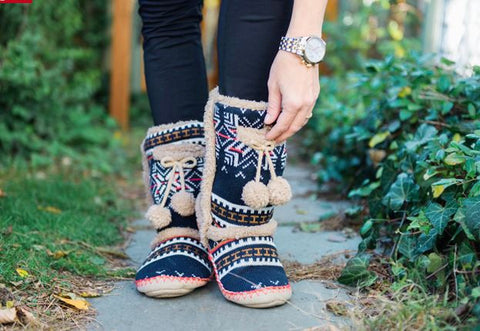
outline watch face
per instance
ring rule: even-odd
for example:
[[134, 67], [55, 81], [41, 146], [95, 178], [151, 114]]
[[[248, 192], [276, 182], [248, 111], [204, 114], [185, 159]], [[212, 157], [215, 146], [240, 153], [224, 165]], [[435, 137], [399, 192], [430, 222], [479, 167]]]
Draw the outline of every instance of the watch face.
[[305, 49], [305, 57], [307, 61], [314, 64], [318, 63], [324, 58], [326, 50], [326, 45], [324, 41], [320, 38], [316, 37], [309, 37], [306, 42]]

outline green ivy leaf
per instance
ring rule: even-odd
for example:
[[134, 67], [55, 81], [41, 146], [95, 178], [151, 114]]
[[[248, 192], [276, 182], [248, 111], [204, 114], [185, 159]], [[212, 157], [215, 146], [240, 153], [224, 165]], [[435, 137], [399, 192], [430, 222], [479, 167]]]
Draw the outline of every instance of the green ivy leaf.
[[480, 196], [476, 197], [468, 198], [463, 201], [465, 209], [465, 224], [476, 240], [480, 240]]
[[417, 238], [412, 235], [401, 235], [399, 239], [398, 248], [399, 252], [410, 260], [414, 260], [415, 257], [417, 257]]
[[430, 262], [427, 268], [427, 272], [433, 273], [434, 272], [441, 268], [443, 265], [443, 260], [441, 256], [436, 253], [430, 253], [428, 256]]
[[469, 196], [471, 197], [475, 197], [480, 195], [480, 180], [474, 184], [470, 190]]
[[370, 140], [369, 143], [369, 147], [372, 148], [374, 147], [385, 140], [390, 134], [389, 130], [375, 134]]
[[467, 238], [471, 240], [475, 240], [475, 238], [474, 236], [465, 222], [465, 209], [466, 208], [462, 207], [458, 209], [454, 217], [454, 220], [461, 225], [462, 228]]
[[438, 233], [436, 229], [432, 229], [427, 233], [422, 233], [418, 238], [416, 244], [416, 248], [415, 255], [418, 255], [426, 252], [433, 249], [435, 245], [436, 240], [438, 236]]
[[417, 200], [418, 196], [419, 187], [414, 181], [411, 175], [404, 173], [400, 173], [395, 182], [391, 185], [390, 189], [382, 201], [383, 204], [393, 210], [396, 211], [400, 210], [404, 203]]
[[430, 140], [436, 136], [438, 131], [432, 126], [426, 124], [422, 124], [417, 130], [415, 134], [414, 139], [405, 143], [405, 145], [408, 151], [413, 152], [419, 147], [430, 141]]
[[462, 155], [458, 153], [449, 153], [444, 160], [445, 164], [450, 165], [456, 165], [461, 164], [465, 162], [465, 156]]
[[339, 282], [346, 285], [362, 287], [367, 287], [373, 284], [377, 280], [377, 275], [372, 271], [368, 271], [368, 266], [370, 262], [371, 257], [367, 254], [361, 254], [354, 257], [348, 261], [339, 278], [338, 279]]
[[433, 193], [433, 197], [436, 198], [440, 196], [444, 191], [447, 188], [452, 185], [460, 183], [461, 181], [460, 179], [452, 178], [445, 178], [440, 180], [433, 183], [432, 182], [431, 188]]
[[443, 234], [444, 230], [452, 216], [455, 214], [457, 208], [448, 204], [444, 207], [437, 203], [432, 202], [434, 203], [430, 203], [426, 209], [425, 214], [428, 219], [440, 235]]

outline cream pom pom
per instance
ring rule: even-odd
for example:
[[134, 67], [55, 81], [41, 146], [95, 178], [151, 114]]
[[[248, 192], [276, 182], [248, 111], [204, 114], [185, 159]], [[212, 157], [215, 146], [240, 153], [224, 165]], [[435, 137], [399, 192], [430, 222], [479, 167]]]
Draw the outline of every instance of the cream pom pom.
[[169, 209], [161, 206], [159, 205], [152, 205], [148, 210], [145, 215], [147, 219], [151, 222], [152, 226], [156, 229], [160, 229], [165, 227], [169, 225], [171, 221], [171, 213]]
[[291, 199], [292, 195], [291, 188], [287, 180], [281, 177], [278, 177], [271, 179], [267, 186], [269, 191], [270, 197], [270, 204], [275, 205], [281, 205], [287, 203]]
[[170, 205], [172, 209], [182, 216], [189, 216], [194, 214], [195, 210], [195, 199], [193, 194], [183, 190], [176, 193], [172, 196], [171, 200]]
[[250, 207], [255, 209], [259, 209], [267, 206], [269, 202], [269, 192], [267, 186], [260, 182], [257, 182], [252, 180], [245, 185], [243, 189], [242, 196], [243, 201]]

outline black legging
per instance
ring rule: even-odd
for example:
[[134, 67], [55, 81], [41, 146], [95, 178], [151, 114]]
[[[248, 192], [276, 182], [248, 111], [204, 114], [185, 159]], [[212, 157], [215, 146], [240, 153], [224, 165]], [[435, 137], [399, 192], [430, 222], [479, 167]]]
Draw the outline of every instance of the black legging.
[[[139, 0], [140, 8], [139, 12], [143, 22], [144, 52], [145, 69], [148, 95], [155, 125], [185, 120], [202, 120], [204, 107], [208, 96], [208, 88], [201, 41], [200, 28], [202, 0]], [[285, 34], [288, 27], [294, 0], [222, 0], [218, 28], [218, 38], [219, 88], [221, 94], [257, 101], [267, 101], [268, 97], [267, 83], [270, 67], [277, 52], [281, 36]]]

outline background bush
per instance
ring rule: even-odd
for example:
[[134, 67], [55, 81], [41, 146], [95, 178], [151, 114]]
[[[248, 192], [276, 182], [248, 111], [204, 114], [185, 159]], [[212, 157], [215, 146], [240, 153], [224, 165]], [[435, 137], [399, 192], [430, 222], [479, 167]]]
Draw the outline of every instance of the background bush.
[[[424, 291], [446, 295], [456, 305], [462, 305], [480, 317], [480, 279], [479, 275], [480, 211], [480, 68], [475, 68], [472, 77], [463, 77], [455, 73], [454, 64], [447, 60], [438, 61], [432, 56], [418, 54], [408, 46], [419, 44], [400, 36], [393, 26], [405, 31], [393, 14], [394, 7], [387, 1], [373, 1], [374, 6], [361, 6], [350, 19], [348, 10], [337, 23], [330, 23], [328, 29], [334, 36], [329, 43], [329, 54], [326, 60], [334, 75], [322, 77], [322, 93], [314, 111], [316, 115], [309, 123], [304, 142], [305, 152], [313, 156], [312, 161], [318, 168], [319, 184], [328, 184], [363, 206], [364, 223], [360, 230], [362, 237], [358, 255], [349, 261], [339, 280], [346, 284], [365, 287], [381, 281], [369, 265], [372, 257], [387, 270], [392, 289], [399, 288], [406, 283], [415, 283]], [[383, 24], [384, 31], [375, 43], [353, 43], [349, 38], [358, 39], [372, 20]], [[348, 32], [345, 23], [358, 28]], [[382, 258], [378, 260], [378, 254], [383, 251]]]
[[107, 33], [108, 23], [107, 7], [108, 1], [66, 0], [59, 2], [41, 2], [37, 1], [30, 5], [1, 6], [0, 11], [0, 90], [0, 152], [3, 156], [0, 160], [0, 165], [14, 162], [18, 164], [24, 160], [34, 167], [52, 164], [60, 158], [67, 157], [79, 166], [107, 171], [112, 171], [112, 162], [105, 157], [104, 149], [114, 147], [117, 143], [114, 138], [115, 124], [106, 114], [106, 72], [103, 68], [104, 52], [108, 43]]

